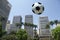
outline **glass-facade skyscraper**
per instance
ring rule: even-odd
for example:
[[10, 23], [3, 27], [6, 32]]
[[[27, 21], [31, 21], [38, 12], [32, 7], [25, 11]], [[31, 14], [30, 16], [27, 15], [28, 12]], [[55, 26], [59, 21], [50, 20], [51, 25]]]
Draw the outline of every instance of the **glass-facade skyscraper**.
[[11, 5], [7, 0], [0, 0], [0, 16], [2, 16], [6, 19], [3, 21], [2, 22], [2, 29], [6, 30], [5, 29], [6, 25], [9, 14], [10, 13]]

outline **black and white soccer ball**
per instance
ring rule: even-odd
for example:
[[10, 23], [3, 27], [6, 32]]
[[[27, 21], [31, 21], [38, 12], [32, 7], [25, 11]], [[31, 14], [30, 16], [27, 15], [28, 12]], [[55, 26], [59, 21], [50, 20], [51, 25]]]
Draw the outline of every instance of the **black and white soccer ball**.
[[44, 7], [40, 2], [36, 2], [36, 3], [32, 5], [32, 12], [39, 15], [43, 13], [44, 9]]

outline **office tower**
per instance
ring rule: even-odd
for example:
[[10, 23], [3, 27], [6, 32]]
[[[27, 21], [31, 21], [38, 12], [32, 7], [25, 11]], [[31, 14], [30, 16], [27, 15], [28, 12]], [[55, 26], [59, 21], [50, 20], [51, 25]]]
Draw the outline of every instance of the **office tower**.
[[13, 24], [20, 23], [22, 22], [22, 17], [20, 16], [14, 16], [13, 20]]
[[[51, 36], [50, 29], [47, 29], [46, 26], [49, 22], [48, 17], [46, 16], [42, 16], [44, 17], [39, 17], [39, 32], [40, 40], [46, 39], [47, 40], [47, 37], [49, 37]], [[49, 40], [49, 38], [48, 39]]]
[[2, 29], [5, 30], [7, 21], [9, 14], [11, 8], [11, 4], [6, 0], [0, 0], [0, 16], [2, 16], [6, 19], [5, 20], [0, 22], [2, 22]]
[[[13, 20], [13, 24], [17, 25], [16, 24], [16, 23], [21, 24], [22, 22], [22, 17], [20, 16], [14, 16]], [[19, 28], [21, 28], [20, 25]]]
[[[24, 28], [27, 32], [29, 36], [33, 37], [33, 28], [34, 27], [25, 25]], [[25, 23], [33, 23], [33, 16], [31, 15], [26, 15], [25, 18]]]
[[15, 31], [13, 32], [17, 32], [20, 28], [18, 27], [14, 24], [10, 24], [10, 32]]
[[19, 30], [21, 27], [22, 26], [17, 26], [18, 23], [19, 25], [22, 21], [22, 17], [20, 16], [14, 16], [13, 18], [13, 22], [14, 23], [10, 24], [10, 31], [15, 31], [15, 32]]

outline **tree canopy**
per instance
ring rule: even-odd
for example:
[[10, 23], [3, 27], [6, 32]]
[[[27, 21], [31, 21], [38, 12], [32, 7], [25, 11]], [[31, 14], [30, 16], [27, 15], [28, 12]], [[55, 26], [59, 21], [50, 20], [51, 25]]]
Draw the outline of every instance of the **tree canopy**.
[[57, 26], [56, 28], [52, 30], [52, 34], [55, 40], [60, 40], [60, 26]]
[[21, 29], [16, 33], [16, 37], [17, 36], [19, 40], [27, 40], [27, 35], [28, 37], [26, 30], [22, 29]]

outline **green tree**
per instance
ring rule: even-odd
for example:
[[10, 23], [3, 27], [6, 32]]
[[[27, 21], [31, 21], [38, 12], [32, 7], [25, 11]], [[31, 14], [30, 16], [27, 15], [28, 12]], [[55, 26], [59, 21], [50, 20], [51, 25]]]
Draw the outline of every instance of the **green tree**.
[[21, 29], [16, 33], [16, 35], [18, 39], [19, 40], [27, 40], [28, 35], [26, 31], [27, 30]]
[[39, 37], [37, 33], [37, 28], [36, 30], [37, 26], [38, 25], [33, 24], [34, 30], [34, 36], [33, 40], [39, 40]]
[[37, 30], [34, 30], [34, 35], [35, 33], [33, 40], [39, 40], [39, 37], [37, 33]]
[[56, 27], [56, 28], [52, 30], [52, 34], [54, 38], [54, 40], [60, 40], [60, 26], [58, 27]]
[[4, 21], [6, 19], [2, 16], [0, 16], [0, 21]]
[[[34, 37], [37, 38], [37, 28], [36, 30], [37, 26], [37, 25], [30, 23], [24, 23], [25, 26], [30, 26], [34, 28]], [[31, 39], [34, 39], [30, 37], [28, 37]]]
[[36, 31], [37, 25], [34, 25], [33, 23], [33, 25]]
[[54, 22], [57, 26], [58, 21], [59, 20], [54, 20]]
[[2, 37], [2, 23], [0, 21], [0, 37]]
[[53, 28], [54, 23], [55, 22], [51, 21], [48, 23], [50, 26], [50, 28]]
[[48, 23], [46, 26], [46, 29], [50, 29], [50, 25]]
[[24, 23], [24, 26], [33, 26], [33, 24], [31, 23]]
[[4, 33], [5, 35], [5, 31], [3, 30], [2, 29], [2, 21], [4, 21], [6, 19], [2, 16], [0, 16], [0, 39]]
[[9, 34], [10, 35], [14, 35], [12, 34], [16, 35], [16, 32], [15, 31], [11, 31]]
[[6, 36], [2, 36], [2, 38], [0, 40], [17, 40], [19, 39], [15, 36], [17, 35], [4, 35]]
[[21, 27], [23, 23], [22, 22], [20, 23], [16, 23], [15, 25], [20, 28], [21, 28]]
[[36, 27], [37, 29], [37, 25], [33, 25], [34, 27], [34, 33], [36, 38], [37, 31]]
[[51, 20], [49, 24], [52, 26], [54, 25], [54, 22], [52, 21]]
[[7, 33], [5, 30], [2, 30], [2, 23], [0, 21], [0, 38]]

